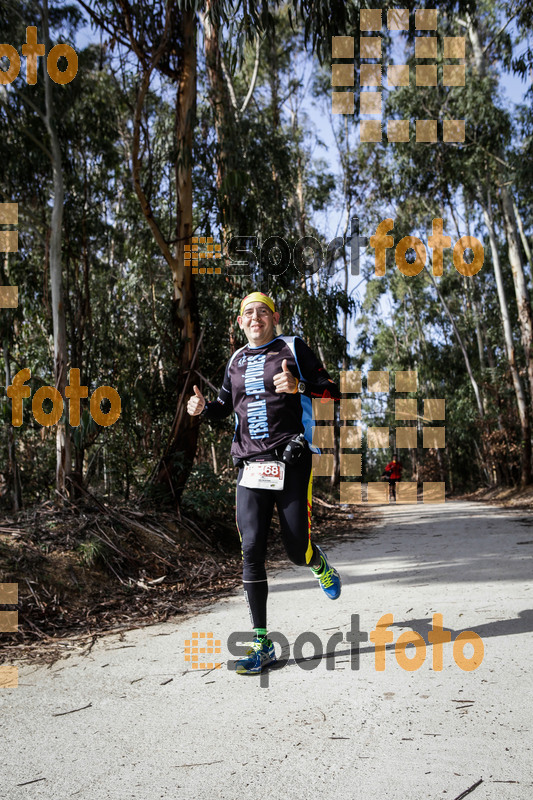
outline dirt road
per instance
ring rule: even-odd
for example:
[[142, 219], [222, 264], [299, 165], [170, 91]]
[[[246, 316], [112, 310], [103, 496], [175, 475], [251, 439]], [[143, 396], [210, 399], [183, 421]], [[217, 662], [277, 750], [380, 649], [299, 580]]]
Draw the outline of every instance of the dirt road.
[[[270, 576], [269, 625], [288, 639], [289, 661], [263, 678], [238, 676], [227, 669], [229, 634], [248, 629], [249, 621], [241, 594], [223, 600], [194, 617], [104, 638], [85, 656], [75, 655], [47, 667], [21, 666], [19, 688], [0, 690], [1, 736], [0, 797], [12, 800], [85, 798], [89, 800], [157, 800], [161, 798], [306, 798], [361, 797], [453, 800], [482, 779], [468, 797], [477, 800], [514, 798], [528, 800], [533, 796], [531, 767], [533, 608], [531, 585], [533, 518], [529, 512], [504, 510], [482, 504], [452, 501], [444, 505], [384, 506], [373, 537], [326, 549], [343, 577], [342, 597], [334, 603], [325, 597], [306, 568], [287, 569]], [[194, 669], [185, 659], [185, 643], [196, 632], [212, 633], [221, 643], [221, 669]], [[385, 614], [392, 614], [391, 627], [378, 629], [395, 637], [377, 656], [385, 659], [385, 670], [375, 670], [376, 646], [366, 638]], [[441, 614], [452, 641], [441, 646], [427, 643], [434, 614]], [[399, 636], [410, 629], [419, 633], [418, 650], [394, 648]], [[452, 643], [464, 629], [481, 636], [483, 653], [469, 644]], [[359, 648], [345, 636], [358, 621], [362, 634]], [[311, 641], [295, 654], [294, 643], [306, 631]], [[468, 672], [465, 668], [474, 652], [481, 665]], [[416, 670], [408, 671], [406, 657], [418, 659]], [[441, 648], [442, 671], [432, 669]], [[337, 655], [320, 658], [320, 649]]]

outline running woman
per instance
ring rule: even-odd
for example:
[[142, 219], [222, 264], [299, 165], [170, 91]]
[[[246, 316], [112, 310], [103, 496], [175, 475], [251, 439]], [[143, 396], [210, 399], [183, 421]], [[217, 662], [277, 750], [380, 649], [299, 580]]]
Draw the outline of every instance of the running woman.
[[[236, 492], [236, 519], [243, 555], [243, 587], [256, 637], [245, 658], [237, 662], [236, 671], [241, 674], [260, 673], [264, 667], [276, 661], [274, 645], [267, 635], [267, 605], [268, 585], [265, 565], [267, 537], [275, 504], [278, 511], [283, 542], [289, 558], [295, 564], [309, 566], [329, 599], [337, 599], [341, 592], [341, 580], [337, 570], [330, 565], [322, 549], [311, 541], [312, 463], [311, 441], [312, 433], [312, 398], [340, 398], [340, 391], [310, 348], [297, 336], [276, 335], [275, 329], [280, 317], [271, 298], [260, 292], [253, 292], [242, 300], [237, 321], [249, 342], [234, 353], [226, 367], [223, 384], [216, 401], [207, 402], [196, 385], [188, 402], [187, 413], [217, 420], [236, 412], [236, 427], [231, 450], [235, 465], [239, 467]], [[285, 463], [282, 459], [286, 446], [300, 435], [299, 441], [293, 443], [294, 455], [292, 463]]]

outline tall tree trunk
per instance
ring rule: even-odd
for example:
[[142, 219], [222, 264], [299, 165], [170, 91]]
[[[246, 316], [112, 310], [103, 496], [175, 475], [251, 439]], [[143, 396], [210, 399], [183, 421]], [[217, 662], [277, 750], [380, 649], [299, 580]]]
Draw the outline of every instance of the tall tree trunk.
[[[151, 56], [138, 60], [142, 67], [134, 114], [131, 159], [133, 183], [143, 214], [155, 240], [171, 271], [173, 288], [171, 321], [173, 334], [180, 343], [180, 377], [176, 409], [165, 451], [155, 467], [149, 482], [165, 486], [174, 504], [178, 505], [196, 453], [198, 421], [186, 413], [187, 398], [192, 392], [192, 372], [198, 347], [196, 300], [190, 267], [184, 267], [184, 247], [192, 237], [192, 149], [196, 104], [196, 74], [197, 70], [195, 13], [192, 9], [176, 11], [170, 3], [166, 7], [165, 27], [157, 47]], [[174, 168], [176, 188], [176, 222], [174, 247], [167, 241], [155, 217], [150, 199], [146, 194], [142, 182], [141, 136], [143, 129], [143, 114], [152, 74], [156, 69], [160, 69], [163, 56], [177, 51], [179, 55], [179, 67], [172, 77], [177, 83], [175, 111], [175, 124], [176, 162]], [[139, 53], [139, 43], [134, 40], [131, 29], [126, 26], [133, 50]]]
[[530, 422], [522, 380], [517, 367], [512, 330], [498, 250], [491, 211], [490, 196], [485, 201], [480, 201], [489, 238], [499, 303], [504, 339], [505, 349], [513, 384], [519, 417], [522, 438], [521, 459], [521, 482], [523, 486], [532, 483], [531, 462], [531, 433]]
[[[212, 110], [217, 141], [216, 162], [217, 175], [216, 182], [222, 219], [222, 232], [223, 246], [227, 243], [238, 227], [240, 233], [239, 207], [234, 194], [230, 192], [226, 179], [237, 165], [242, 169], [242, 156], [246, 159], [246, 144], [241, 142], [238, 130], [238, 124], [252, 97], [258, 75], [260, 40], [257, 34], [255, 45], [255, 61], [248, 92], [240, 108], [231, 76], [220, 48], [219, 32], [220, 24], [218, 16], [219, 10], [215, 0], [206, 0], [205, 10], [201, 16], [204, 35], [204, 41], [206, 68], [210, 88], [209, 99]], [[235, 148], [236, 143], [240, 148], [238, 152]]]
[[518, 311], [518, 315], [521, 333], [521, 339], [525, 355], [530, 394], [530, 398], [533, 398], [533, 319], [530, 299], [521, 258], [517, 226], [510, 194], [507, 186], [501, 185], [500, 193], [503, 215], [503, 224], [508, 246], [508, 253], [512, 274]]
[[177, 157], [175, 170], [177, 202], [176, 240], [173, 269], [173, 297], [176, 316], [183, 346], [182, 364], [185, 370], [190, 366], [196, 346], [197, 338], [196, 326], [192, 311], [196, 311], [191, 269], [184, 267], [184, 245], [191, 239], [193, 228], [192, 158], [193, 138], [196, 109], [196, 75], [197, 67], [195, 14], [191, 11], [185, 11], [182, 17], [183, 60], [176, 101], [176, 129]]
[[[531, 398], [533, 399], [533, 323], [531, 305], [523, 268], [518, 240], [517, 227], [511, 195], [506, 184], [500, 186], [500, 196], [503, 214], [503, 224], [508, 247], [508, 254], [511, 267], [518, 310], [518, 317], [521, 334], [521, 339], [524, 350]], [[473, 51], [475, 68], [481, 78], [486, 74], [487, 66], [486, 48], [482, 47], [476, 20], [471, 14], [466, 13], [466, 26]], [[520, 417], [522, 433], [524, 440], [522, 456], [522, 484], [531, 483], [531, 443], [529, 421], [527, 437], [522, 408], [522, 400], [511, 368]], [[490, 201], [488, 209], [484, 209], [484, 216], [490, 232], [494, 235], [492, 223], [487, 214], [490, 210]], [[512, 334], [504, 334], [507, 349], [512, 342]], [[494, 262], [499, 264], [497, 253], [495, 260], [496, 245], [491, 242]], [[505, 329], [505, 317], [501, 297], [500, 306]], [[512, 353], [514, 365], [514, 348]], [[503, 290], [500, 272], [500, 282]]]
[[[50, 141], [52, 160], [54, 197], [51, 217], [49, 262], [51, 289], [54, 347], [54, 375], [55, 387], [60, 393], [64, 403], [64, 413], [57, 425], [56, 434], [56, 488], [60, 493], [68, 492], [67, 480], [71, 472], [71, 447], [70, 436], [67, 425], [67, 405], [65, 399], [65, 387], [67, 383], [67, 365], [68, 361], [66, 333], [65, 310], [62, 277], [62, 227], [64, 192], [61, 151], [56, 127], [51, 82], [46, 66], [46, 60], [42, 58], [45, 94], [45, 122]], [[43, 0], [42, 18], [45, 52], [49, 52], [51, 46], [49, 33], [48, 0]]]
[[[476, 295], [476, 285], [467, 284], [471, 298], [480, 362], [481, 376], [487, 374], [485, 363], [485, 354], [493, 376], [496, 366], [491, 347], [487, 342], [486, 332], [483, 321], [483, 312], [481, 304]], [[488, 376], [485, 385], [492, 396], [496, 406], [496, 420], [498, 429], [507, 440], [507, 433], [504, 427], [501, 414], [501, 400], [498, 383], [492, 378], [489, 385]], [[490, 453], [492, 463], [491, 484], [496, 485], [503, 483], [504, 465], [494, 455], [493, 448], [491, 448], [490, 431], [488, 430], [489, 439], [487, 446]], [[485, 415], [488, 413], [488, 396], [485, 392], [482, 396], [484, 404]], [[465, 276], [464, 281], [470, 281]]]
[[205, 12], [202, 16], [203, 25], [206, 67], [210, 87], [209, 100], [212, 109], [217, 142], [216, 164], [217, 172], [216, 182], [222, 219], [224, 235], [227, 239], [232, 225], [231, 202], [226, 182], [229, 155], [227, 142], [231, 124], [231, 115], [229, 91], [224, 76], [219, 41], [219, 22], [215, 15], [213, 0], [207, 0]]
[[[184, 245], [190, 242], [193, 230], [192, 193], [192, 152], [196, 107], [196, 79], [197, 67], [195, 14], [192, 10], [182, 11], [180, 38], [183, 43], [180, 75], [176, 100], [176, 119], [175, 132], [177, 148], [177, 157], [175, 171], [177, 210], [176, 219], [176, 240], [174, 256], [170, 263], [173, 281], [173, 321], [182, 345], [180, 362], [182, 378], [181, 390], [168, 445], [159, 465], [157, 482], [167, 484], [178, 504], [197, 450], [198, 421], [186, 413], [186, 404], [194, 382], [191, 377], [198, 346], [196, 297], [190, 268], [184, 265]], [[185, 455], [185, 468], [181, 467], [177, 475], [174, 463], [175, 455], [181, 452]]]
[[[408, 285], [407, 290], [411, 298], [412, 308], [412, 313], [418, 332], [418, 345], [419, 363], [424, 363], [429, 359], [427, 344], [427, 340], [424, 334], [416, 301], [414, 294], [410, 285]], [[418, 471], [417, 454], [416, 450], [410, 450], [412, 468], [413, 480], [418, 481]], [[444, 481], [446, 476], [444, 463], [440, 449], [436, 448], [436, 457], [438, 462], [442, 480]], [[429, 384], [433, 397], [437, 395], [435, 385], [431, 379]], [[417, 421], [417, 429], [421, 429], [420, 416]], [[450, 467], [450, 476], [451, 474], [451, 465]]]
[[458, 343], [462, 353], [466, 368], [475, 396], [480, 419], [484, 419], [484, 410], [481, 392], [478, 384], [474, 376], [469, 357], [463, 340], [452, 315], [433, 277], [432, 273], [428, 270], [428, 274], [443, 308], [451, 323]]
[[[7, 428], [8, 471], [8, 485], [11, 489], [12, 507], [13, 511], [19, 511], [22, 507], [22, 490], [19, 469], [16, 456], [16, 449], [13, 426], [8, 423]], [[8, 341], [4, 338], [3, 347], [3, 351], [5, 374], [6, 386], [11, 385], [12, 379], [10, 366]]]
[[522, 243], [527, 260], [529, 264], [530, 270], [533, 270], [533, 260], [530, 246], [526, 235], [524, 229], [522, 218], [514, 198], [513, 199], [513, 207]]
[[[451, 323], [458, 343], [462, 353], [465, 365], [475, 396], [480, 420], [483, 426], [483, 433], [488, 432], [486, 423], [483, 398], [482, 393], [473, 373], [469, 357], [463, 339], [452, 315], [433, 277], [432, 273], [428, 269], [428, 274], [443, 308]], [[487, 447], [486, 436], [482, 435], [482, 447], [483, 455], [480, 459], [480, 466], [486, 477], [489, 485], [492, 483], [493, 465], [493, 459], [490, 451]], [[477, 453], [481, 452], [476, 442]]]

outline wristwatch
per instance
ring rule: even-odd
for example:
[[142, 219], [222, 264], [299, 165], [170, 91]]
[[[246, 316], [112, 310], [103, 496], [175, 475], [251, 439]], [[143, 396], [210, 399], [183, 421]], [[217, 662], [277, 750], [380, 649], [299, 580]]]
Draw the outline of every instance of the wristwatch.
[[304, 394], [306, 390], [306, 383], [300, 380], [299, 380], [297, 388], [297, 391], [302, 394]]

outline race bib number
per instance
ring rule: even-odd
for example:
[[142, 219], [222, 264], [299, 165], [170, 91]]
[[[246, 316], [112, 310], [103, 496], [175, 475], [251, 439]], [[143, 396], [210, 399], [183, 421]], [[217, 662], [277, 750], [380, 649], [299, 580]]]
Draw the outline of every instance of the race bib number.
[[239, 485], [249, 488], [257, 488], [275, 490], [280, 490], [284, 487], [285, 465], [283, 462], [271, 461], [265, 462], [246, 462]]

